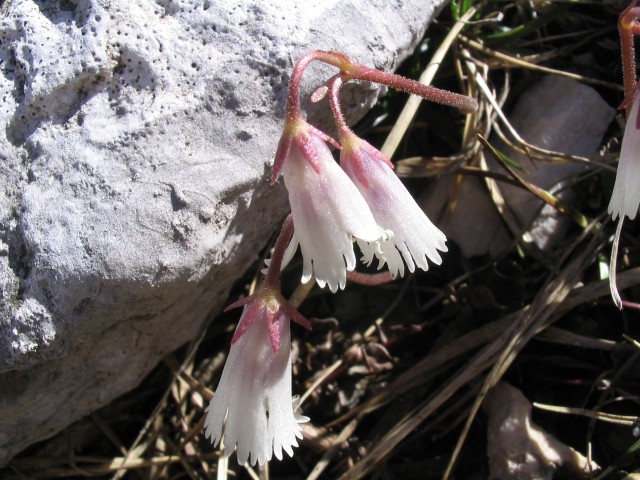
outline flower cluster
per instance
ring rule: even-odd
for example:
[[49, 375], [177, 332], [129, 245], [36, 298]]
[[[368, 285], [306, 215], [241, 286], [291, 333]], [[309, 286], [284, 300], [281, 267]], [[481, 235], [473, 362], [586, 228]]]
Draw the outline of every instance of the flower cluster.
[[[370, 263], [376, 256], [381, 266], [388, 264], [392, 278], [405, 273], [404, 262], [412, 273], [416, 265], [423, 270], [428, 270], [428, 259], [437, 264], [442, 261], [438, 251], [446, 252], [445, 237], [430, 221], [393, 172], [393, 165], [382, 153], [355, 135], [347, 126], [342, 116], [338, 100], [338, 92], [342, 83], [353, 79], [370, 80], [424, 96], [433, 100], [452, 105], [468, 112], [475, 110], [476, 104], [473, 99], [425, 86], [410, 80], [355, 64], [342, 54], [316, 51], [305, 56], [297, 63], [291, 78], [284, 131], [276, 154], [272, 182], [282, 173], [288, 192], [295, 229], [293, 247], [299, 245], [303, 258], [302, 282], [306, 284], [313, 276], [321, 287], [327, 285], [332, 292], [345, 287], [348, 272], [355, 270], [356, 262], [353, 246], [354, 240], [361, 249], [365, 262]], [[303, 71], [312, 60], [319, 60], [340, 69], [340, 73], [328, 81], [322, 91], [330, 91], [330, 100], [340, 135], [340, 144], [305, 121], [300, 110], [299, 87]], [[340, 166], [334, 161], [328, 143], [341, 149]], [[314, 101], [321, 96], [314, 95]]]
[[[314, 51], [302, 57], [295, 65], [289, 85], [284, 128], [277, 148], [271, 180], [275, 184], [281, 175], [288, 192], [291, 211], [276, 242], [264, 279], [255, 293], [229, 307], [244, 307], [218, 387], [206, 411], [205, 435], [228, 456], [236, 450], [239, 463], [263, 464], [275, 457], [281, 460], [284, 450], [290, 457], [302, 436], [301, 424], [310, 419], [296, 413], [298, 401], [292, 395], [290, 320], [310, 330], [311, 324], [280, 294], [281, 267], [300, 249], [303, 261], [302, 284], [313, 280], [334, 292], [345, 287], [348, 279], [361, 281], [366, 275], [354, 273], [357, 264], [356, 251], [360, 251], [363, 262], [369, 265], [376, 260], [379, 268], [388, 267], [387, 280], [442, 262], [441, 253], [447, 251], [445, 235], [430, 221], [395, 174], [393, 164], [384, 154], [356, 135], [346, 124], [339, 102], [340, 89], [344, 83], [355, 80], [379, 83], [469, 112], [476, 110], [478, 104], [471, 98], [432, 88], [402, 77], [363, 66], [336, 52]], [[617, 175], [608, 211], [618, 223], [611, 256], [610, 281], [612, 295], [617, 305], [622, 305], [615, 283], [617, 247], [624, 218], [635, 219], [640, 205], [640, 190], [637, 186], [640, 175], [640, 88], [636, 81], [634, 36], [640, 34], [640, 0], [634, 0], [620, 16], [619, 25], [622, 48], [627, 123], [623, 138]], [[328, 96], [338, 133], [338, 142], [306, 121], [300, 107], [300, 86], [303, 72], [315, 60], [336, 68], [339, 72], [327, 80], [310, 98], [317, 102]], [[339, 162], [334, 161], [331, 146], [339, 150]], [[369, 283], [377, 282], [380, 277], [369, 276]]]
[[[280, 273], [282, 265], [300, 248], [303, 259], [302, 283], [314, 278], [321, 287], [328, 286], [332, 292], [345, 288], [349, 272], [353, 272], [357, 264], [354, 244], [358, 245], [365, 263], [378, 259], [379, 269], [388, 264], [390, 277], [403, 276], [406, 268], [411, 272], [418, 268], [427, 270], [430, 263], [441, 264], [440, 252], [447, 252], [445, 235], [433, 225], [395, 174], [388, 158], [349, 129], [340, 110], [339, 92], [343, 83], [353, 79], [372, 81], [395, 87], [468, 112], [476, 109], [476, 100], [426, 86], [393, 74], [382, 72], [359, 65], [340, 53], [315, 51], [301, 58], [296, 64], [290, 82], [285, 124], [275, 157], [272, 184], [282, 175], [288, 192], [291, 212], [276, 242], [263, 282], [255, 293], [229, 307], [245, 306], [231, 343], [232, 345], [219, 385], [207, 410], [205, 433], [215, 445], [222, 444], [227, 457], [236, 449], [238, 461], [263, 464], [274, 456], [281, 460], [283, 451], [292, 456], [292, 449], [302, 437], [300, 423], [309, 420], [295, 413], [291, 376], [290, 320], [310, 329], [312, 325], [280, 294]], [[327, 91], [339, 134], [339, 143], [308, 123], [302, 115], [299, 98], [300, 84], [303, 72], [312, 61], [320, 61], [335, 67], [339, 70], [311, 100], [320, 101]], [[334, 160], [330, 145], [341, 150], [339, 164]]]

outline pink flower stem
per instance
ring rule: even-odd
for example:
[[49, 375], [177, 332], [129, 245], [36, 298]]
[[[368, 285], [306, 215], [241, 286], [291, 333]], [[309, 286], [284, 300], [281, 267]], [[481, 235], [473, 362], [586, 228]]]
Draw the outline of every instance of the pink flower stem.
[[625, 99], [623, 105], [629, 115], [633, 102], [633, 96], [637, 93], [633, 90], [636, 84], [636, 67], [634, 45], [634, 35], [640, 34], [640, 24], [638, 20], [640, 17], [640, 7], [637, 6], [639, 0], [634, 0], [620, 15], [618, 24], [621, 43], [622, 64], [623, 74], [623, 80], [625, 95]]
[[366, 162], [363, 161], [361, 149], [369, 147], [369, 154], [386, 164], [392, 170], [395, 168], [391, 161], [381, 152], [360, 139], [348, 126], [342, 113], [340, 106], [339, 94], [342, 83], [342, 78], [340, 73], [330, 79], [327, 83], [329, 92], [329, 100], [341, 141], [344, 148], [351, 151], [353, 168], [360, 170], [361, 176], [361, 181], [368, 189], [368, 183], [366, 171]]
[[640, 305], [639, 303], [622, 300], [621, 302], [623, 307], [629, 308], [637, 310], [640, 310]]
[[396, 89], [420, 96], [426, 99], [440, 104], [454, 107], [465, 113], [471, 113], [477, 110], [478, 106], [477, 101], [473, 98], [422, 84], [418, 82], [392, 73], [384, 72], [359, 65], [354, 65], [353, 70], [346, 73], [349, 78], [363, 80], [386, 85]]
[[347, 65], [351, 63], [347, 56], [337, 52], [320, 51], [318, 50], [307, 53], [297, 61], [294, 67], [289, 84], [286, 112], [287, 121], [293, 121], [301, 115], [300, 108], [300, 102], [299, 98], [301, 81], [303, 72], [312, 61], [316, 60], [336, 67], [342, 70]]
[[392, 73], [379, 71], [353, 62], [345, 55], [337, 52], [321, 51], [312, 51], [300, 58], [294, 67], [290, 81], [287, 102], [287, 121], [293, 121], [301, 116], [300, 107], [299, 92], [303, 72], [312, 61], [317, 60], [340, 69], [340, 75], [345, 82], [354, 79], [363, 80], [381, 84], [417, 95], [434, 102], [455, 107], [466, 113], [470, 113], [476, 111], [478, 107], [477, 101], [473, 98], [428, 86], [415, 81]]
[[393, 280], [389, 271], [373, 274], [369, 274], [353, 271], [351, 272], [347, 272], [347, 279], [355, 283], [368, 286], [375, 286], [384, 284], [389, 282]]
[[341, 138], [352, 133], [351, 129], [348, 126], [341, 110], [339, 96], [339, 92], [343, 82], [339, 73], [328, 82], [329, 92], [329, 101], [334, 117], [335, 122]]
[[269, 266], [262, 284], [262, 286], [280, 292], [280, 272], [284, 253], [292, 237], [294, 230], [293, 220], [291, 214], [288, 214], [283, 224], [283, 226], [275, 243]]

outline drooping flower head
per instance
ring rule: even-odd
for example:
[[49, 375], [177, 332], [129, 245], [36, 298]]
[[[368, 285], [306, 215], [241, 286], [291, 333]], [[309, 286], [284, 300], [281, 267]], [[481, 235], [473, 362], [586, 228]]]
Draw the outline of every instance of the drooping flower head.
[[302, 438], [299, 422], [309, 420], [295, 414], [292, 397], [290, 319], [310, 329], [310, 323], [283, 298], [279, 290], [279, 273], [282, 255], [291, 234], [292, 228], [290, 220], [283, 229], [286, 239], [281, 235], [265, 279], [256, 293], [229, 306], [226, 310], [244, 305], [244, 310], [231, 342], [232, 344], [217, 390], [206, 411], [205, 436], [210, 437], [215, 446], [224, 442], [224, 455], [229, 456], [236, 450], [239, 463], [263, 464], [273, 458], [282, 459], [282, 450], [291, 456], [298, 440]]
[[298, 447], [297, 439], [302, 439], [301, 430], [293, 410], [292, 397], [291, 349], [289, 318], [280, 309], [278, 305], [262, 299], [255, 299], [245, 306], [219, 385], [207, 410], [205, 435], [210, 438], [216, 447], [223, 440], [225, 456], [229, 456], [237, 448], [237, 458], [240, 465], [246, 462], [263, 464], [271, 459], [273, 454], [280, 461], [283, 449], [289, 456], [293, 455], [292, 447]]
[[385, 232], [377, 224], [365, 200], [334, 159], [327, 142], [339, 147], [334, 141], [304, 120], [299, 110], [297, 93], [304, 62], [298, 62], [291, 81], [289, 98], [287, 119], [276, 155], [273, 182], [281, 171], [288, 191], [295, 230], [292, 247], [299, 243], [303, 258], [302, 282], [306, 283], [314, 274], [319, 286], [328, 285], [332, 292], [345, 287], [347, 271], [353, 271], [357, 263], [353, 249], [353, 239], [374, 244], [385, 238]]
[[289, 198], [295, 229], [292, 245], [299, 243], [303, 258], [302, 282], [306, 283], [314, 273], [317, 283], [322, 287], [327, 284], [332, 292], [345, 287], [347, 271], [353, 271], [356, 265], [356, 259], [353, 248], [353, 239], [376, 244], [386, 235], [376, 222], [364, 198], [335, 161], [325, 142], [313, 128], [309, 126], [309, 130], [302, 141], [295, 141], [292, 145], [287, 159], [283, 167], [283, 177], [289, 193]]
[[[404, 206], [405, 199], [411, 199], [395, 176], [383, 169], [373, 173], [369, 182], [376, 185], [371, 189], [363, 189], [353, 176], [349, 179], [335, 166], [326, 142], [337, 144], [304, 121], [300, 110], [299, 93], [302, 74], [311, 61], [317, 60], [339, 69], [339, 78], [364, 80], [386, 85], [470, 112], [478, 109], [475, 99], [430, 87], [403, 77], [357, 64], [344, 55], [336, 52], [314, 51], [302, 57], [296, 64], [290, 80], [284, 131], [277, 150], [272, 178], [272, 183], [283, 172], [288, 191], [296, 230], [293, 246], [299, 241], [304, 259], [303, 283], [314, 274], [320, 285], [328, 284], [332, 292], [345, 286], [347, 272], [355, 268], [355, 257], [351, 243], [356, 240], [365, 251], [365, 257], [372, 259], [374, 254], [383, 261], [389, 263], [394, 274], [404, 272], [403, 256], [412, 272], [416, 266], [427, 269], [427, 258], [434, 262], [441, 261], [437, 250], [444, 250], [444, 236], [422, 215], [422, 219], [418, 214], [419, 207]], [[312, 96], [313, 101], [319, 100], [328, 90], [329, 81]], [[379, 185], [385, 188], [374, 195], [381, 200], [377, 202], [368, 197]], [[392, 226], [400, 227], [398, 240], [392, 241]], [[427, 246], [418, 245], [418, 237], [426, 235]], [[382, 208], [381, 202], [389, 202], [389, 209]], [[396, 220], [404, 214], [409, 216], [405, 219]], [[355, 173], [346, 166], [343, 171]], [[400, 185], [402, 192], [393, 192]], [[379, 223], [384, 219], [388, 226]], [[362, 148], [363, 156], [368, 148]]]
[[368, 143], [355, 135], [347, 126], [340, 111], [338, 96], [341, 80], [339, 76], [332, 81], [330, 99], [339, 130], [342, 147], [340, 158], [340, 164], [367, 202], [377, 223], [384, 229], [392, 233], [384, 241], [374, 244], [358, 241], [366, 262], [370, 263], [375, 256], [380, 260], [380, 268], [387, 262], [392, 277], [404, 275], [404, 261], [411, 273], [416, 267], [428, 270], [428, 260], [438, 265], [442, 262], [438, 251], [447, 252], [446, 237], [429, 219], [393, 171], [393, 166], [389, 159]]

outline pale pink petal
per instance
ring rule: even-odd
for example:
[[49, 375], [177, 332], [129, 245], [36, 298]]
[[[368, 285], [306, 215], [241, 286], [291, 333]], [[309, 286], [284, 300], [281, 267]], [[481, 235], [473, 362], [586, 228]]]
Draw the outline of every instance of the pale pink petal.
[[276, 458], [282, 458], [282, 450], [292, 455], [292, 447], [297, 446], [297, 438], [301, 438], [300, 427], [293, 412], [292, 399], [290, 334], [288, 318], [279, 315], [280, 347], [277, 354], [272, 347], [267, 321], [256, 321], [232, 346], [217, 390], [207, 409], [204, 434], [216, 445], [223, 439], [225, 447], [224, 453], [228, 456], [236, 450], [239, 463], [264, 464], [275, 454]]
[[374, 255], [379, 258], [382, 264], [387, 263], [392, 277], [404, 274], [403, 258], [409, 271], [413, 272], [416, 266], [424, 270], [428, 269], [428, 260], [436, 264], [441, 264], [441, 257], [438, 251], [447, 252], [446, 237], [428, 218], [384, 159], [377, 157], [383, 155], [363, 141], [355, 142], [356, 150], [345, 147], [341, 156], [341, 165], [367, 202], [377, 223], [384, 229], [393, 233], [377, 245], [361, 246], [366, 260], [371, 261]]
[[302, 281], [307, 282], [314, 273], [319, 286], [327, 284], [333, 293], [339, 288], [344, 288], [346, 281], [346, 272], [354, 270], [356, 262], [353, 246], [353, 238], [369, 242], [376, 242], [383, 236], [383, 232], [377, 224], [367, 204], [357, 189], [334, 160], [329, 149], [323, 140], [310, 134], [307, 138], [313, 145], [306, 145], [305, 151], [312, 147], [315, 152], [314, 165], [320, 168], [319, 173], [311, 167], [302, 149], [294, 142], [283, 168], [283, 175], [288, 191], [295, 229], [295, 239], [300, 245], [303, 257], [303, 270]]
[[640, 129], [638, 125], [638, 120], [640, 101], [640, 95], [636, 95], [632, 105], [631, 111], [628, 117], [622, 143], [615, 183], [608, 210], [614, 220], [619, 216], [628, 216], [632, 221], [637, 214], [640, 203]]

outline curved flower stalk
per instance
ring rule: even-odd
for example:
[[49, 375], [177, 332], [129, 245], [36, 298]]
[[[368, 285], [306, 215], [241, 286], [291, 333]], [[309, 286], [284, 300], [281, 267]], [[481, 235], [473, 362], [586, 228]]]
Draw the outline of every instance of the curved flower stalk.
[[335, 77], [330, 86], [330, 101], [338, 126], [342, 148], [340, 156], [340, 164], [367, 202], [377, 223], [386, 230], [392, 232], [384, 241], [374, 244], [357, 241], [364, 255], [363, 260], [370, 264], [375, 256], [380, 260], [379, 269], [387, 263], [392, 277], [404, 276], [404, 261], [410, 272], [414, 272], [416, 266], [424, 270], [428, 270], [428, 260], [438, 265], [442, 262], [438, 251], [447, 252], [446, 237], [429, 219], [393, 171], [393, 166], [388, 158], [368, 143], [355, 135], [346, 124], [339, 107], [338, 94], [341, 83], [341, 77]]
[[320, 287], [328, 286], [332, 292], [345, 287], [348, 271], [354, 271], [356, 260], [353, 247], [353, 240], [375, 244], [386, 238], [384, 230], [378, 226], [365, 200], [334, 159], [326, 142], [338, 144], [305, 121], [299, 109], [298, 92], [302, 72], [306, 65], [302, 60], [296, 66], [291, 80], [285, 128], [279, 144], [274, 167], [273, 182], [281, 171], [288, 191], [295, 230], [290, 249], [295, 249], [299, 243], [303, 258], [302, 282], [307, 283], [314, 274]]
[[284, 451], [292, 457], [294, 447], [298, 446], [297, 440], [302, 438], [300, 423], [309, 419], [295, 414], [292, 393], [290, 319], [310, 329], [310, 323], [280, 295], [279, 276], [283, 253], [293, 230], [292, 222], [289, 217], [280, 235], [265, 279], [256, 293], [229, 306], [226, 310], [244, 305], [244, 310], [231, 342], [232, 346], [217, 389], [206, 411], [205, 436], [211, 439], [215, 446], [223, 442], [225, 455], [230, 456], [236, 448], [238, 461], [241, 465], [246, 462], [264, 464], [274, 456], [280, 460]]

